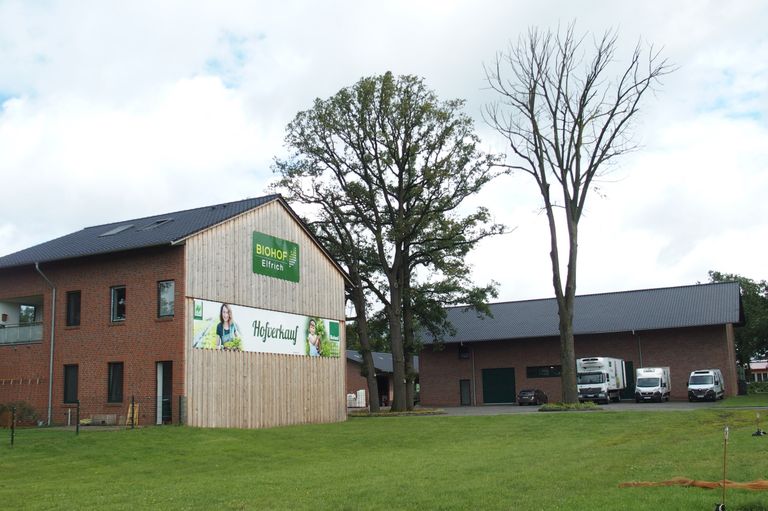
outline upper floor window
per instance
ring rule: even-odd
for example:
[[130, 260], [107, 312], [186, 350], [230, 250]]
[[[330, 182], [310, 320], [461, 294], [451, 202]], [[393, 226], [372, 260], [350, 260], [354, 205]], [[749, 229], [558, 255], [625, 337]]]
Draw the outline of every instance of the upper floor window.
[[81, 291], [71, 291], [66, 293], [66, 326], [80, 326], [81, 297]]
[[175, 282], [172, 280], [158, 281], [158, 317], [170, 317], [174, 316], [175, 288]]
[[125, 286], [116, 286], [111, 288], [111, 321], [116, 322], [125, 320], [126, 316], [126, 290]]
[[36, 322], [36, 305], [20, 305], [19, 312], [19, 324], [28, 324]]

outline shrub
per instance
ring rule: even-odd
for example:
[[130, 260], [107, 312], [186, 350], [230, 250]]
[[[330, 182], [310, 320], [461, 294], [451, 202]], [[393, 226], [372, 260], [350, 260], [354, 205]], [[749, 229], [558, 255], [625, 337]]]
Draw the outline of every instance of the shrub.
[[748, 394], [763, 393], [768, 393], [768, 382], [750, 382], [748, 385]]
[[544, 405], [539, 408], [539, 411], [547, 412], [562, 411], [586, 411], [603, 410], [598, 405], [591, 401], [587, 401], [582, 403], [549, 403]]
[[4, 404], [0, 404], [0, 427], [7, 428], [11, 427], [12, 413], [12, 408], [16, 407], [16, 425], [34, 425], [38, 419], [38, 415], [35, 409], [25, 401], [17, 401]]

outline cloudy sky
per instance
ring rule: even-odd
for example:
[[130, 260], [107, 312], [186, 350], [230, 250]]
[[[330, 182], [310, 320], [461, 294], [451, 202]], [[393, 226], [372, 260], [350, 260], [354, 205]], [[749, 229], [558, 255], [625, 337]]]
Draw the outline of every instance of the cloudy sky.
[[[756, 279], [767, 279], [768, 199], [768, 6], [765, 2], [465, 1], [252, 1], [0, 2], [0, 256], [88, 226], [263, 195], [271, 178], [270, 161], [283, 154], [284, 126], [317, 97], [325, 98], [362, 77], [385, 72], [420, 75], [443, 98], [464, 98], [487, 151], [505, 151], [504, 145], [481, 120], [482, 107], [495, 99], [484, 84], [483, 66], [532, 25], [547, 28], [576, 19], [578, 31], [600, 33], [612, 27], [620, 32], [620, 58], [626, 58], [639, 38], [654, 44], [679, 68], [643, 106], [634, 135], [641, 149], [626, 157], [601, 186], [604, 197], [592, 196], [580, 228], [579, 294], [706, 282], [708, 269], [737, 273]], [[502, 177], [478, 199], [514, 232], [482, 243], [471, 258], [477, 283], [497, 280], [502, 301], [552, 296], [546, 225], [536, 188], [528, 175]]]

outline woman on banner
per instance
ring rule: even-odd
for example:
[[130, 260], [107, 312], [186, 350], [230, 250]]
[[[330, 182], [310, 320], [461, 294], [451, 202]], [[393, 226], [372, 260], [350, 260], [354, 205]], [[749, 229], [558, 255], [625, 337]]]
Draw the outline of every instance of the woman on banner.
[[217, 336], [217, 349], [232, 350], [241, 350], [240, 334], [238, 326], [234, 321], [231, 306], [227, 304], [222, 304], [220, 311], [220, 322], [217, 326], [216, 330]]

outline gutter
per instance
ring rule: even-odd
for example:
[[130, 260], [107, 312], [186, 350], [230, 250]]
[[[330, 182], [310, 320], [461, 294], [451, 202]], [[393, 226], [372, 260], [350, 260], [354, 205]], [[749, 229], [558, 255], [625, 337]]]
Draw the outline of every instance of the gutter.
[[52, 289], [51, 325], [50, 340], [50, 350], [49, 373], [47, 420], [47, 425], [51, 427], [52, 421], [52, 385], [53, 375], [55, 328], [56, 304], [56, 288], [52, 283], [39, 268], [39, 263], [35, 261], [35, 268], [36, 270]]

